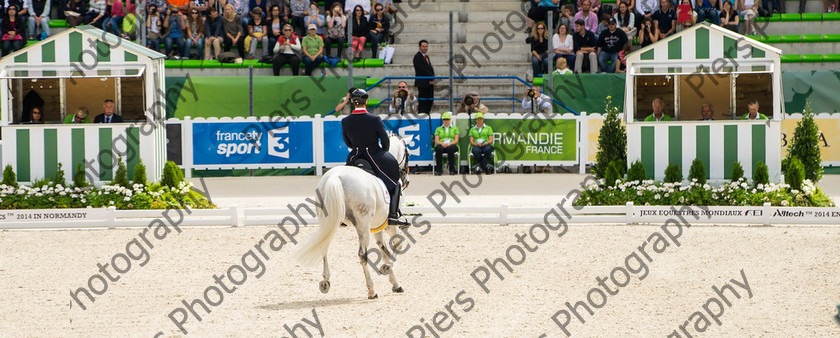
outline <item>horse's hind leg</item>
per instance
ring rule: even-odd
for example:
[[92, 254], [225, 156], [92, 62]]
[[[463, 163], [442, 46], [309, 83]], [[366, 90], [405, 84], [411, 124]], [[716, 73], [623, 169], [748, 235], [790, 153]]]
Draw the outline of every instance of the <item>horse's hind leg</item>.
[[381, 232], [375, 233], [375, 238], [378, 246], [382, 254], [384, 262], [383, 266], [380, 270], [382, 274], [387, 274], [392, 285], [392, 291], [397, 293], [401, 293], [404, 291], [397, 281], [395, 277], [392, 260], [393, 257], [391, 252], [387, 248], [383, 239], [383, 236]]
[[319, 288], [321, 292], [325, 294], [328, 293], [328, 292], [330, 288], [330, 284], [329, 279], [330, 275], [327, 258], [327, 257], [326, 253], [323, 258], [323, 267], [324, 265], [323, 279], [319, 284]]
[[368, 299], [374, 299], [378, 297], [374, 290], [373, 283], [367, 266], [368, 262], [367, 252], [369, 245], [369, 239], [370, 219], [368, 216], [368, 222], [356, 222], [355, 226], [358, 234], [360, 242], [358, 256], [359, 254], [360, 263], [363, 269], [368, 290]]

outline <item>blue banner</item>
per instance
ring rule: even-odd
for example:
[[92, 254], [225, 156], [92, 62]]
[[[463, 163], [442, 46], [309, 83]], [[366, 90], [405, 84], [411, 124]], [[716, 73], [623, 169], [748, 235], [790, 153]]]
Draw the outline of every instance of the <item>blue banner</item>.
[[279, 122], [263, 122], [193, 123], [193, 156], [195, 165], [225, 165], [248, 164], [314, 164], [314, 151], [312, 143], [313, 135], [313, 121], [283, 121]]
[[[441, 125], [440, 119], [431, 120], [429, 119], [408, 119], [390, 118], [386, 117], [383, 121], [385, 128], [389, 131], [399, 135], [406, 141], [410, 155], [409, 162], [424, 161], [433, 161], [432, 138], [434, 129]], [[345, 162], [349, 149], [345, 144], [342, 136], [341, 121], [324, 121], [324, 159], [326, 163]]]

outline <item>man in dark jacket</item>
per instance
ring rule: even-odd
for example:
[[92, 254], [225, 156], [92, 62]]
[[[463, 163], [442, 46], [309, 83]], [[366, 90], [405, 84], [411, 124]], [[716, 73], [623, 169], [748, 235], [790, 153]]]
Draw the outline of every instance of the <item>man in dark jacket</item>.
[[342, 129], [344, 141], [351, 151], [346, 160], [346, 165], [352, 165], [356, 159], [364, 159], [370, 162], [376, 175], [383, 181], [391, 196], [388, 220], [390, 225], [403, 225], [408, 224], [399, 219], [399, 209], [400, 187], [398, 183], [400, 176], [398, 162], [388, 150], [390, 146], [390, 142], [382, 121], [380, 117], [369, 113], [366, 108], [368, 95], [366, 91], [358, 89], [350, 93], [350, 99], [355, 108], [351, 114], [342, 120]]
[[[418, 89], [418, 93], [417, 97], [419, 98], [418, 113], [430, 113], [433, 104], [434, 94], [434, 79], [415, 79], [415, 85]], [[427, 54], [428, 52], [428, 42], [422, 39], [419, 43], [419, 50], [415, 55], [413, 59], [413, 64], [415, 71], [415, 76], [431, 77], [435, 76], [434, 69]]]
[[94, 120], [94, 123], [120, 123], [124, 122], [122, 116], [115, 114], [115, 105], [114, 101], [109, 99], [104, 102], [103, 106], [103, 110], [104, 110], [103, 114], [97, 115]]
[[[608, 29], [603, 31], [599, 37], [598, 44], [597, 46], [599, 51], [598, 56], [598, 63], [601, 70], [608, 73], [614, 73], [618, 62], [619, 53], [628, 41], [627, 37], [623, 30], [617, 28], [617, 22], [615, 18], [612, 17], [608, 19]], [[607, 64], [608, 60], [612, 60], [611, 64]]]

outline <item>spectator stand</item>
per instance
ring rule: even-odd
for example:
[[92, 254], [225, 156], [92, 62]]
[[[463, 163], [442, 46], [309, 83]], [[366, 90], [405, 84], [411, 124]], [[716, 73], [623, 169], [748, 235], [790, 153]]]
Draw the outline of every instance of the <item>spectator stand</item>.
[[[686, 178], [692, 161], [697, 157], [704, 162], [708, 179], [719, 181], [730, 178], [733, 165], [737, 161], [743, 166], [746, 176], [750, 178], [758, 161], [767, 164], [771, 181], [780, 181], [781, 151], [781, 123], [784, 117], [784, 105], [781, 81], [781, 50], [709, 23], [701, 23], [679, 33], [634, 52], [628, 56], [624, 107], [628, 141], [628, 165], [638, 160], [644, 164], [648, 177], [662, 180], [668, 164], [679, 165]], [[664, 99], [664, 113], [673, 118], [672, 122], [643, 122], [652, 112], [652, 101], [658, 97]], [[768, 116], [771, 120], [757, 121], [740, 120], [748, 111], [747, 104], [755, 99], [760, 103], [760, 112]], [[714, 121], [701, 121], [701, 106], [708, 102], [714, 106]]]
[[[165, 76], [163, 61], [164, 55], [125, 41], [119, 42], [119, 38], [91, 26], [79, 26], [61, 32], [0, 59], [0, 99], [2, 103], [0, 122], [2, 129], [2, 166], [11, 165], [20, 182], [30, 182], [43, 178], [53, 178], [61, 163], [67, 182], [71, 181], [80, 164], [87, 168], [88, 181], [99, 184], [113, 179], [118, 156], [122, 155], [130, 177], [141, 158], [147, 169], [147, 176], [150, 181], [159, 181], [165, 159], [165, 132], [162, 123], [166, 105], [162, 100]], [[103, 104], [106, 99], [115, 100], [116, 112], [127, 122], [108, 124], [62, 124], [66, 116], [71, 116], [80, 107], [87, 107], [90, 121], [103, 112]], [[40, 105], [46, 124], [21, 124], [30, 119], [23, 107], [30, 104]]]

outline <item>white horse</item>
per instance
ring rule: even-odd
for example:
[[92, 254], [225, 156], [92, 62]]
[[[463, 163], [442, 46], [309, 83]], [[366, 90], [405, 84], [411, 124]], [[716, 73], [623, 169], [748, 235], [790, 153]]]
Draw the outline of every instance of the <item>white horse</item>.
[[[320, 226], [316, 233], [304, 243], [298, 254], [298, 258], [305, 263], [313, 263], [319, 259], [323, 260], [323, 279], [319, 284], [320, 292], [327, 293], [330, 288], [330, 275], [327, 258], [328, 249], [336, 230], [343, 223], [354, 226], [359, 237], [359, 247], [358, 254], [365, 276], [369, 299], [377, 298], [368, 269], [368, 259], [367, 255], [371, 233], [373, 233], [384, 263], [379, 271], [383, 274], [387, 274], [392, 285], [392, 292], [403, 293], [403, 288], [397, 283], [392, 267], [392, 254], [387, 250], [382, 233], [383, 228], [392, 239], [396, 233], [395, 226], [388, 226], [389, 200], [385, 198], [385, 187], [378, 178], [355, 166], [339, 166], [329, 170], [318, 183], [317, 190], [323, 195], [323, 206], [317, 210]], [[400, 174], [403, 188], [407, 187], [408, 148], [404, 140], [396, 135], [391, 134], [389, 151], [397, 160], [400, 167]]]

